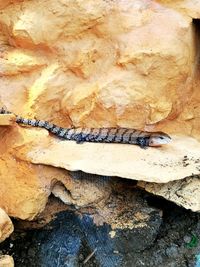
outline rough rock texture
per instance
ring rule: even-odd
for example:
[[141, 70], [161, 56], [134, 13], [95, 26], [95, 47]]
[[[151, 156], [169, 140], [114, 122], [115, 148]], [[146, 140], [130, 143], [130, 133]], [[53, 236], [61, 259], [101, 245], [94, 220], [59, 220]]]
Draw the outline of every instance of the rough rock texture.
[[70, 175], [70, 182], [66, 183], [65, 179], [62, 179], [62, 181], [56, 183], [52, 189], [52, 194], [53, 194], [64, 202], [65, 204], [72, 205], [78, 208], [89, 207], [99, 205], [100, 202], [104, 202], [110, 197], [112, 189], [111, 188], [111, 184], [107, 181], [110, 180], [106, 177], [91, 175], [81, 172], [72, 172], [68, 175]]
[[[166, 148], [143, 150], [136, 146], [100, 144], [88, 144], [78, 145], [73, 142], [65, 142], [55, 139], [44, 130], [30, 129], [17, 126], [0, 128], [1, 143], [0, 150], [0, 177], [1, 181], [0, 192], [0, 205], [10, 215], [24, 219], [32, 219], [43, 210], [51, 192], [60, 197], [73, 183], [67, 172], [44, 164], [74, 170], [80, 169], [87, 172], [162, 183], [184, 178], [193, 174], [199, 174], [200, 143], [199, 70], [199, 29], [200, 7], [198, 1], [187, 0], [183, 1], [139, 0], [132, 1], [118, 0], [112, 1], [54, 0], [8, 1], [0, 0], [0, 104], [6, 106], [9, 110], [26, 117], [35, 117], [53, 122], [62, 126], [87, 126], [91, 127], [114, 126], [132, 127], [149, 131], [162, 130], [172, 135], [174, 141]], [[71, 197], [68, 191], [62, 201], [76, 205], [75, 193], [82, 191], [73, 188]], [[95, 198], [91, 196], [82, 200], [82, 206], [95, 202]], [[98, 190], [97, 199], [104, 195]], [[184, 157], [188, 158], [188, 164], [185, 164]]]
[[145, 190], [149, 192], [163, 197], [168, 200], [172, 201], [179, 205], [196, 212], [200, 212], [200, 176], [193, 177], [187, 178], [179, 181], [175, 181], [164, 184], [149, 183], [143, 182], [142, 181], [138, 182], [138, 186], [145, 189]]
[[[176, 119], [182, 112], [182, 108], [189, 100], [193, 92], [192, 83], [193, 85], [194, 63], [197, 52], [195, 48], [195, 35], [191, 17], [158, 4], [153, 1], [101, 1], [103, 0], [85, 2], [80, 0], [74, 1], [44, 1], [25, 1], [4, 6], [0, 19], [2, 29], [1, 44], [2, 42], [1, 75], [8, 78], [2, 80], [1, 93], [3, 103], [13, 110], [25, 114], [32, 113], [51, 120], [60, 121], [66, 124], [94, 126], [126, 126], [138, 128], [149, 128], [153, 131], [157, 126], [153, 124], [168, 119]], [[169, 131], [188, 135], [188, 130], [174, 131], [172, 125]], [[5, 87], [13, 93], [9, 99], [7, 94], [3, 94]], [[165, 123], [159, 128], [166, 129]], [[18, 75], [22, 76], [20, 81]]]
[[12, 222], [8, 216], [3, 209], [0, 208], [0, 242], [4, 241], [13, 231], [14, 229]]
[[5, 256], [0, 256], [0, 266], [3, 267], [14, 267], [14, 261], [12, 257], [8, 255], [3, 255]]
[[[90, 215], [96, 225], [102, 225], [105, 223], [111, 226], [111, 230], [110, 236], [115, 235], [115, 233], [125, 229], [130, 230], [139, 228], [141, 229], [150, 227], [152, 221], [158, 222], [154, 228], [158, 229], [162, 219], [162, 212], [158, 209], [154, 209], [153, 207], [149, 207], [141, 191], [136, 188], [133, 180], [131, 183], [122, 183], [120, 178], [116, 178], [86, 174], [82, 172], [70, 172], [74, 180], [74, 186], [67, 192], [72, 192], [71, 194], [73, 201], [69, 200], [65, 201], [65, 193], [58, 187], [53, 188], [57, 194], [53, 194], [55, 195], [68, 204], [73, 204], [77, 211], [79, 208], [79, 213], [91, 214]], [[93, 195], [94, 199], [93, 202], [87, 203], [86, 200], [89, 195]], [[83, 188], [81, 194], [79, 192], [79, 188]], [[103, 195], [99, 197], [99, 191]], [[83, 205], [84, 199], [85, 201], [85, 205]], [[90, 189], [92, 192], [88, 193]]]
[[0, 175], [1, 175], [0, 198], [0, 206], [6, 211], [9, 216], [17, 217], [23, 219], [32, 219], [43, 210], [47, 202], [53, 186], [58, 180], [64, 177], [66, 184], [69, 179], [69, 177], [65, 171], [48, 166], [40, 165], [34, 165], [26, 161], [17, 154], [17, 147], [23, 146], [26, 143], [30, 143], [30, 136], [21, 128], [21, 132], [16, 130], [15, 127], [8, 128], [3, 126], [0, 130], [1, 146], [0, 162], [1, 170]]

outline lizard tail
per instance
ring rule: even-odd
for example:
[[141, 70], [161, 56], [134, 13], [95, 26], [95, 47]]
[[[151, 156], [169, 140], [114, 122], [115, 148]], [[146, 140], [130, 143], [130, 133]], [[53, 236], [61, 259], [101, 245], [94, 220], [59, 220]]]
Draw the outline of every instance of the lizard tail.
[[[70, 139], [70, 135], [69, 137], [64, 134], [66, 134], [70, 129], [60, 127], [54, 124], [48, 122], [48, 121], [32, 119], [27, 119], [17, 115], [16, 122], [25, 125], [30, 125], [30, 126], [43, 128], [47, 130], [51, 133], [52, 133], [57, 136], [60, 137], [64, 138], [68, 140]], [[64, 136], [65, 135], [65, 138]]]
[[4, 107], [3, 106], [0, 110], [0, 114], [11, 114], [13, 113], [9, 111]]
[[[43, 120], [29, 119], [24, 118], [15, 114], [16, 115], [16, 123], [22, 124], [25, 125], [31, 125], [29, 126], [44, 128], [50, 132], [58, 136], [63, 138], [68, 139], [71, 137], [66, 135], [65, 134], [71, 129], [68, 129], [57, 126], [56, 125]], [[0, 114], [14, 114], [13, 112], [8, 111], [5, 107], [1, 107], [0, 110]], [[65, 136], [64, 138], [64, 134]]]

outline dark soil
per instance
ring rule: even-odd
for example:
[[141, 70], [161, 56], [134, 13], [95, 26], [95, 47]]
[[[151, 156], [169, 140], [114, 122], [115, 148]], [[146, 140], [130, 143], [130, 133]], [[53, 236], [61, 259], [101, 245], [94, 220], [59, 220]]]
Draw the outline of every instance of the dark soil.
[[[111, 237], [111, 229], [110, 225], [106, 224], [97, 227], [93, 222], [91, 215], [87, 214], [79, 215], [74, 211], [64, 211], [59, 213], [54, 220], [41, 229], [23, 230], [17, 229], [17, 222], [14, 234], [8, 239], [0, 245], [0, 253], [13, 255], [16, 267], [61, 267], [65, 266], [74, 267], [82, 266], [89, 267], [112, 267], [116, 266], [141, 267], [153, 267], [157, 266], [170, 267], [200, 267], [200, 245], [199, 241], [200, 235], [200, 214], [195, 213], [186, 210], [155, 196], [142, 192], [144, 198], [151, 211], [151, 216], [147, 226], [130, 229], [115, 229], [115, 235]], [[160, 210], [164, 213], [159, 217]]]

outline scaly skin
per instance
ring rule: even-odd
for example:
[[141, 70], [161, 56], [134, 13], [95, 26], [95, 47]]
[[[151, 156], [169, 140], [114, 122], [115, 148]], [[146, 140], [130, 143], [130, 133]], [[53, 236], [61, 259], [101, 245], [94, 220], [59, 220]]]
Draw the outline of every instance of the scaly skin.
[[[115, 127], [107, 128], [81, 128], [83, 127], [75, 128], [63, 128], [42, 120], [28, 119], [23, 118], [19, 116], [16, 116], [16, 122], [20, 124], [29, 125], [35, 127], [45, 128], [50, 132], [63, 139], [76, 141], [77, 143], [90, 142], [113, 143], [118, 143], [139, 145], [140, 147], [145, 148], [149, 146], [161, 146], [169, 143], [171, 140], [170, 136], [163, 132], [149, 132], [143, 131], [127, 128], [113, 128]], [[0, 114], [8, 114], [13, 113], [8, 111], [1, 107]]]

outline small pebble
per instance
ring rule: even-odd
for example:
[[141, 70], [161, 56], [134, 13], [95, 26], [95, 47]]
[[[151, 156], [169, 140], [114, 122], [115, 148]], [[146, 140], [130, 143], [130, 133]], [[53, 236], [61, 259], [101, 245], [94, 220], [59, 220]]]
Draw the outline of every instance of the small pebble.
[[185, 235], [183, 239], [185, 243], [190, 243], [191, 241], [191, 236], [186, 235], [186, 237]]
[[171, 258], [172, 257], [177, 257], [178, 255], [178, 251], [177, 246], [173, 245], [172, 246], [167, 248], [166, 251], [166, 255]]

